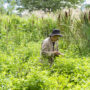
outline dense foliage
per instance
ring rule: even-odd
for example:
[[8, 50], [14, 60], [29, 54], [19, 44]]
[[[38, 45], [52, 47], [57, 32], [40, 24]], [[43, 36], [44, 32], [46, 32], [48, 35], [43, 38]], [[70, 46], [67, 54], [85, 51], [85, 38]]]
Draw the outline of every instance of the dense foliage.
[[[88, 18], [89, 14], [81, 15], [80, 20], [76, 19], [72, 19], [74, 20], [72, 21], [70, 16], [67, 17], [68, 14], [64, 13], [66, 14], [60, 14], [57, 19], [53, 19], [53, 17], [43, 18], [39, 18], [35, 16], [34, 15], [29, 18], [24, 18], [16, 16], [6, 16], [4, 15], [0, 17], [0, 90], [71, 90], [81, 90], [79, 89], [89, 90], [90, 88], [90, 59], [89, 55], [90, 51], [89, 52], [90, 40], [90, 36], [89, 38], [90, 33], [89, 30], [90, 26], [90, 22]], [[56, 58], [52, 67], [49, 66], [49, 64], [45, 63], [44, 64], [40, 63], [40, 54], [41, 44], [42, 40], [48, 36], [51, 32], [53, 28], [60, 28], [62, 33], [64, 37], [60, 38], [59, 45], [60, 51], [64, 53], [65, 55], [66, 56], [61, 56]], [[71, 28], [71, 24], [73, 27], [75, 28]]]
[[19, 0], [21, 1], [21, 5], [23, 5], [25, 9], [29, 9], [30, 11], [34, 10], [38, 10], [42, 9], [42, 10], [46, 11], [47, 8], [50, 12], [50, 9], [52, 11], [56, 11], [56, 10], [61, 8], [62, 7], [67, 7], [65, 6], [70, 7], [72, 7], [74, 5], [75, 6], [77, 4], [84, 2], [84, 0], [67, 0], [69, 1], [65, 0]]

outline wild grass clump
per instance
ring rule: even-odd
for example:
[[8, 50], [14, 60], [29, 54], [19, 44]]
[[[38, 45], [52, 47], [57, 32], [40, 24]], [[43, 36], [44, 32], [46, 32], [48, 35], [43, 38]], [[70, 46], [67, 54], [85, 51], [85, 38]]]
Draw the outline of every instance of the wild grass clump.
[[[90, 34], [89, 25], [90, 27], [90, 22], [89, 18], [90, 16], [90, 12], [86, 12], [84, 13], [79, 10], [80, 11], [79, 14], [80, 15], [78, 19], [78, 17], [75, 17], [75, 14], [72, 18], [72, 14], [73, 14], [71, 10], [69, 9], [70, 10], [63, 12], [65, 13], [60, 13], [58, 17], [58, 24], [59, 28], [63, 31], [60, 31], [63, 33], [64, 37], [65, 38], [63, 38], [66, 43], [66, 47], [68, 48], [69, 46], [73, 46], [70, 44], [73, 44], [75, 48], [76, 46], [78, 51], [78, 52], [82, 54], [80, 55], [85, 55], [85, 54], [86, 53], [89, 48], [90, 50], [89, 45], [90, 47], [90, 42], [89, 38]], [[84, 52], [82, 51], [85, 51], [85, 53]], [[87, 47], [87, 50], [86, 49]]]

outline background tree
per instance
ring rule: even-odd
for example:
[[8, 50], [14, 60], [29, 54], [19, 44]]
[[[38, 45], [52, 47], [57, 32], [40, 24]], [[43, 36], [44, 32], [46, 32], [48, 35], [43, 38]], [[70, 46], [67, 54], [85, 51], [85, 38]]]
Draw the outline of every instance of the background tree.
[[[62, 7], [66, 7], [64, 6], [71, 7], [73, 6], [71, 5], [75, 6], [77, 4], [84, 2], [84, 0], [19, 0], [21, 3], [21, 5], [23, 5], [25, 9], [29, 9], [29, 11], [36, 10], [40, 10], [41, 9], [45, 11], [46, 11], [47, 8], [49, 11], [51, 11], [49, 10], [54, 11], [61, 8]], [[18, 0], [17, 0], [17, 1], [18, 1]]]
[[9, 3], [9, 6], [7, 8], [7, 14], [9, 14], [9, 15], [13, 13], [13, 10], [15, 10], [16, 2], [15, 0], [11, 0]]
[[16, 0], [0, 0], [0, 14], [8, 14], [8, 15], [12, 14], [15, 9], [17, 4]]
[[5, 11], [3, 4], [4, 6], [4, 1], [2, 0], [0, 0], [0, 14], [2, 14], [6, 12], [6, 9]]

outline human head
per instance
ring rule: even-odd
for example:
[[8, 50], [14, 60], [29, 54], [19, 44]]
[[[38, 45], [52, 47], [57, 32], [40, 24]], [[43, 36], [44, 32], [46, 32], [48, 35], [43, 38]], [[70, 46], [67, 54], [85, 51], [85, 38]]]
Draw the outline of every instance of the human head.
[[53, 35], [55, 36], [50, 36], [52, 42], [54, 42], [58, 40], [60, 36], [58, 35]]
[[58, 40], [60, 36], [61, 37], [63, 36], [60, 34], [60, 30], [56, 29], [54, 29], [50, 35], [52, 41], [54, 42]]

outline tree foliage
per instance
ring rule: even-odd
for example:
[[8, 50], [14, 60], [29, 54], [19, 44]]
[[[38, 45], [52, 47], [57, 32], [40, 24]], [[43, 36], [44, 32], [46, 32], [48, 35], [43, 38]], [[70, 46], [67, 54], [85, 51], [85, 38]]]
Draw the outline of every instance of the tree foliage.
[[[45, 11], [47, 8], [50, 12], [50, 10], [53, 11], [54, 11], [61, 8], [62, 7], [66, 7], [64, 6], [71, 7], [72, 7], [73, 4], [73, 6], [80, 3], [84, 1], [85, 0], [67, 0], [69, 1], [65, 0], [21, 0], [21, 5], [22, 5], [26, 8], [24, 9], [29, 9], [30, 11], [35, 10], [40, 10], [41, 9]], [[19, 0], [17, 0], [17, 1], [18, 1]]]
[[0, 14], [8, 14], [9, 15], [13, 13], [13, 10], [15, 10], [16, 2], [16, 0], [0, 0]]

